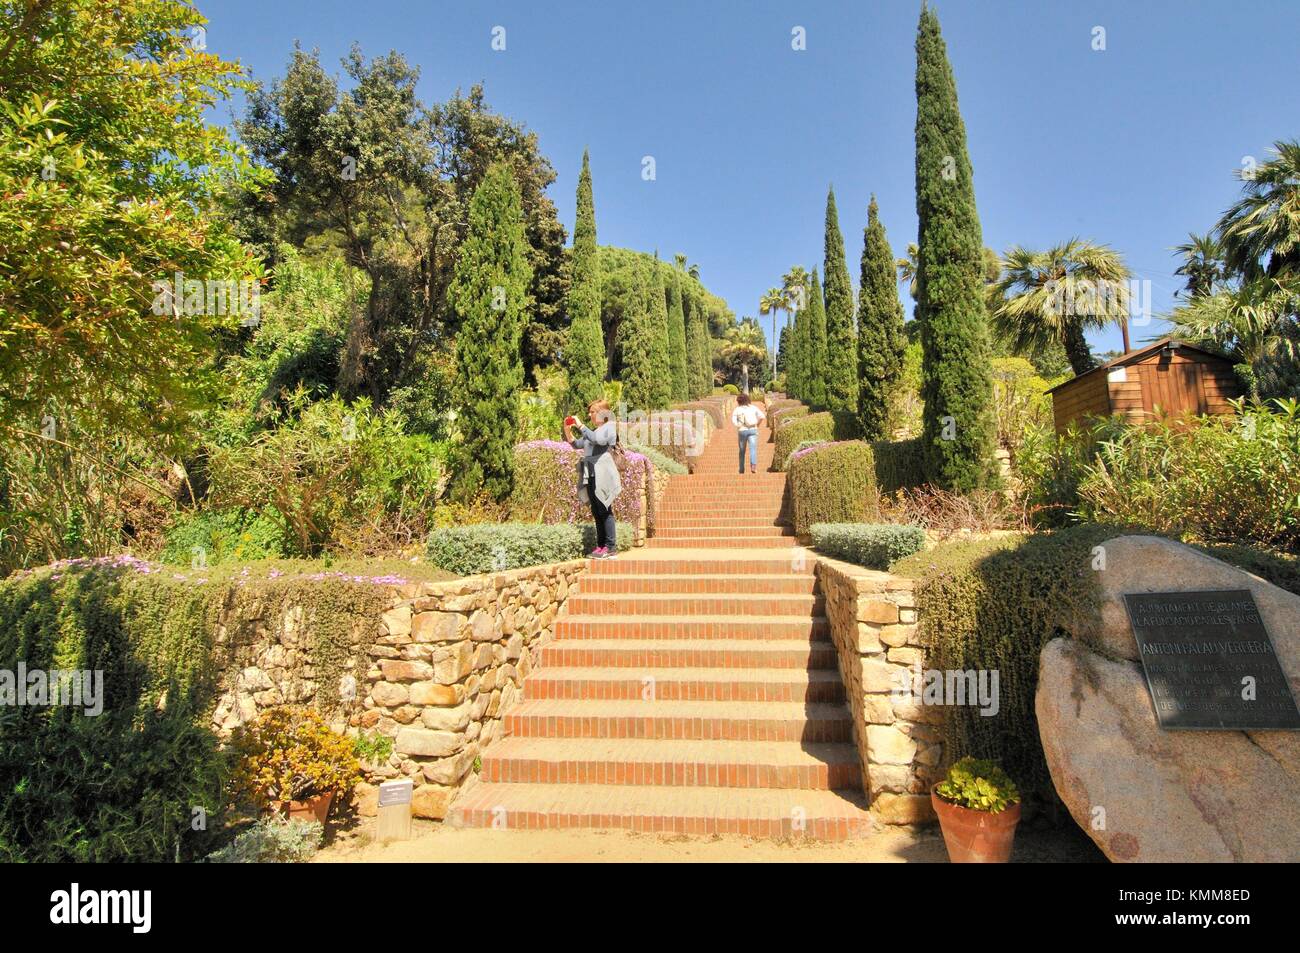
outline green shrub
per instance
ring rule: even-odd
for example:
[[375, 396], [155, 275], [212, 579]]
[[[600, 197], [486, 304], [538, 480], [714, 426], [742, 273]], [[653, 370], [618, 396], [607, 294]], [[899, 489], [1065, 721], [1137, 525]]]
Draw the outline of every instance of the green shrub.
[[805, 405], [795, 402], [780, 402], [778, 408], [771, 411], [768, 416], [768, 422], [774, 433], [793, 421], [807, 416], [811, 413], [811, 409]]
[[173, 565], [213, 566], [287, 556], [283, 524], [271, 515], [235, 509], [197, 511], [184, 515], [168, 531], [158, 559]]
[[925, 543], [925, 533], [922, 527], [886, 524], [842, 523], [819, 523], [813, 525], [810, 531], [815, 548], [828, 556], [886, 572], [893, 562], [920, 551]]
[[655, 469], [661, 470], [667, 473], [675, 475], [683, 475], [689, 472], [688, 466], [671, 457], [659, 448], [629, 443], [627, 448], [648, 458]]
[[856, 416], [848, 412], [820, 412], [807, 415], [781, 425], [774, 435], [776, 463], [783, 465], [799, 444], [808, 441], [837, 441], [850, 440], [856, 437]]
[[723, 393], [734, 396], [739, 394], [739, 389], [735, 384], [727, 383], [722, 389]]
[[925, 483], [921, 443], [919, 437], [908, 440], [896, 441], [876, 441], [871, 444], [874, 456], [876, 483], [882, 493], [889, 493], [920, 486]]
[[790, 464], [790, 475], [787, 483], [796, 535], [806, 536], [814, 523], [862, 523], [875, 521], [878, 511], [877, 496], [874, 484], [874, 466], [870, 444], [858, 441], [824, 443], [793, 457]]
[[944, 781], [937, 785], [936, 792], [943, 800], [971, 810], [1001, 813], [1012, 804], [1019, 802], [1020, 796], [1016, 785], [994, 761], [965, 757], [953, 764]]
[[209, 855], [205, 861], [209, 863], [304, 863], [310, 860], [322, 842], [324, 830], [320, 822], [295, 819], [286, 821], [274, 814], [260, 819], [241, 833], [227, 846]]
[[[791, 453], [791, 457], [804, 454], [803, 452], [812, 448], [830, 442], [825, 440], [804, 440]], [[783, 463], [783, 469], [788, 471], [790, 463], [790, 456]]]
[[[463, 576], [563, 561], [583, 556], [595, 546], [595, 533], [593, 525], [507, 523], [453, 527], [434, 530], [429, 539], [428, 552], [430, 560], [441, 568]], [[617, 534], [619, 550], [626, 550], [632, 544], [632, 526], [618, 523]]]

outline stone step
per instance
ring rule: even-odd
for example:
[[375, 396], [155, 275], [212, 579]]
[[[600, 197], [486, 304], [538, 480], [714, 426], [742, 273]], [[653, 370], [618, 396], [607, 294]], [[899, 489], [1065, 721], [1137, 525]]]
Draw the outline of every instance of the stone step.
[[586, 573], [579, 578], [578, 589], [579, 593], [668, 594], [744, 594], [748, 595], [789, 594], [812, 594], [816, 586], [816, 577], [810, 573], [764, 574], [732, 574], [688, 575], [626, 574], [622, 575]]
[[639, 639], [592, 638], [588, 639], [554, 640], [542, 647], [540, 658], [541, 667], [584, 667], [648, 669], [669, 668], [785, 669], [838, 671], [836, 650], [832, 642], [807, 639]]
[[790, 595], [750, 593], [737, 594], [629, 593], [580, 593], [570, 596], [567, 606], [568, 616], [674, 616], [687, 617], [712, 616], [716, 617], [737, 616], [789, 617], [823, 615], [825, 606], [823, 597], [812, 595]]
[[523, 698], [642, 699], [649, 694], [660, 700], [809, 702], [841, 702], [844, 698], [843, 683], [836, 668], [805, 670], [782, 668], [681, 668], [549, 667], [533, 671], [523, 684]]
[[519, 702], [503, 717], [506, 735], [521, 737], [572, 738], [622, 738], [738, 741], [852, 742], [852, 731], [849, 711], [843, 704], [809, 703], [609, 700], [558, 699], [536, 699]]
[[667, 546], [678, 548], [713, 548], [728, 549], [743, 545], [752, 549], [774, 549], [791, 548], [799, 545], [795, 536], [769, 536], [742, 537], [723, 535], [682, 538], [666, 538], [658, 536], [652, 537], [646, 543], [647, 547], [660, 548]]
[[491, 783], [647, 785], [682, 787], [759, 788], [813, 790], [828, 790], [861, 786], [861, 766], [855, 747], [839, 743], [678, 741], [669, 742], [635, 739], [562, 739], [506, 737], [482, 759], [481, 781]]
[[788, 522], [781, 519], [779, 512], [772, 512], [765, 514], [756, 511], [744, 512], [728, 512], [721, 515], [717, 512], [684, 513], [679, 510], [656, 516], [655, 529], [697, 527], [726, 527], [730, 529], [740, 526], [777, 527], [789, 526]]
[[465, 791], [454, 807], [450, 820], [453, 825], [510, 829], [609, 829], [695, 835], [737, 835], [768, 838], [799, 837], [830, 841], [842, 840], [870, 832], [873, 824], [860, 791], [812, 791], [788, 789], [597, 785], [498, 784], [482, 782]]
[[768, 639], [784, 640], [805, 639], [819, 641], [829, 639], [829, 626], [824, 616], [798, 615], [776, 616], [701, 615], [697, 616], [630, 614], [615, 616], [565, 614], [555, 620], [555, 640], [610, 639], [649, 640]]
[[693, 553], [679, 548], [671, 551], [647, 547], [623, 554], [614, 560], [591, 560], [586, 573], [593, 576], [618, 575], [767, 575], [812, 574], [817, 557], [811, 550], [801, 549], [794, 553], [771, 553], [742, 548]]
[[773, 537], [792, 536], [793, 532], [789, 527], [770, 524], [733, 522], [732, 524], [702, 525], [656, 525], [656, 537], [663, 539], [678, 539], [711, 538], [723, 535], [749, 543], [755, 540]]

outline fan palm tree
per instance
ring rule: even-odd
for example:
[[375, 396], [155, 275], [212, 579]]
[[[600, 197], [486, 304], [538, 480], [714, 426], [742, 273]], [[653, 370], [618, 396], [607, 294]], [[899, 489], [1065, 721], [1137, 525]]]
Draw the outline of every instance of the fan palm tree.
[[1276, 157], [1250, 170], [1241, 170], [1237, 173], [1243, 182], [1243, 197], [1225, 212], [1216, 227], [1223, 244], [1226, 264], [1230, 272], [1252, 281], [1261, 275], [1282, 280], [1300, 278], [1300, 140], [1275, 142]]
[[1214, 294], [1227, 276], [1224, 261], [1224, 245], [1214, 233], [1203, 234], [1189, 233], [1188, 241], [1175, 246], [1174, 251], [1182, 257], [1182, 264], [1173, 272], [1186, 278], [1186, 288], [1179, 294], [1188, 299], [1198, 298]]
[[1259, 401], [1258, 371], [1266, 361], [1278, 359], [1294, 362], [1300, 354], [1296, 323], [1292, 317], [1297, 307], [1296, 296], [1287, 285], [1277, 279], [1261, 276], [1215, 293], [1196, 297], [1170, 314], [1169, 320], [1187, 337], [1213, 344], [1233, 355], [1239, 362], [1250, 367], [1250, 397]]
[[1097, 367], [1086, 340], [1085, 329], [1117, 324], [1124, 328], [1126, 352], [1130, 273], [1120, 254], [1109, 247], [1076, 238], [1040, 252], [1015, 246], [1002, 257], [1002, 277], [990, 290], [990, 295], [1000, 295], [1003, 300], [991, 317], [995, 330], [1009, 340], [1018, 353], [1033, 351], [1060, 342], [1076, 375]]
[[773, 373], [775, 376], [775, 360], [777, 336], [777, 313], [787, 309], [789, 304], [787, 290], [778, 288], [771, 288], [760, 300], [759, 310], [761, 315], [772, 314], [772, 338]]
[[915, 300], [917, 296], [916, 282], [917, 278], [917, 262], [919, 251], [917, 243], [908, 243], [905, 256], [895, 260], [899, 281], [907, 284], [910, 297]]
[[783, 276], [783, 290], [786, 294], [787, 310], [800, 310], [806, 306], [805, 296], [809, 280], [809, 273], [802, 265], [794, 265]]

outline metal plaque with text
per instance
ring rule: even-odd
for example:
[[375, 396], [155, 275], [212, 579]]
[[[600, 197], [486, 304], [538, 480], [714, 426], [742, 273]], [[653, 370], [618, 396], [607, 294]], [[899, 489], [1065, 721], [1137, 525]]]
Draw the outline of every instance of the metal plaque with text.
[[1166, 729], [1232, 730], [1251, 729], [1300, 730], [1300, 712], [1251, 592], [1242, 590], [1128, 594], [1124, 596], [1159, 725]]

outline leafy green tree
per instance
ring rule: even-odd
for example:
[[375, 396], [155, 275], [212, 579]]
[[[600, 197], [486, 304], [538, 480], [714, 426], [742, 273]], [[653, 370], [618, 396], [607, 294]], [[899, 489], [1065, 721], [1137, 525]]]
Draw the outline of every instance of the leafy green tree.
[[1010, 341], [1016, 354], [1032, 353], [1057, 343], [1063, 346], [1076, 376], [1099, 366], [1085, 338], [1085, 329], [1123, 324], [1129, 312], [1129, 272], [1120, 254], [1107, 246], [1076, 238], [1040, 252], [1017, 246], [1008, 251], [1002, 261], [1002, 279], [992, 287], [1000, 303], [992, 318], [996, 332]]
[[828, 191], [825, 216], [824, 248], [825, 304], [827, 343], [825, 374], [827, 407], [832, 410], [856, 411], [858, 404], [858, 371], [857, 334], [854, 324], [853, 294], [846, 262], [843, 238], [840, 230], [833, 189]]
[[567, 410], [572, 413], [580, 412], [602, 395], [607, 363], [601, 317], [600, 265], [597, 256], [596, 233], [593, 196], [588, 154], [585, 149], [577, 192], [577, 211], [570, 271], [568, 307], [571, 320], [568, 343], [564, 353], [568, 377], [568, 391], [565, 402]]
[[518, 393], [524, 384], [520, 345], [531, 273], [518, 189], [509, 165], [503, 162], [490, 165], [469, 206], [468, 230], [449, 290], [450, 303], [458, 319], [456, 395], [457, 424], [462, 438], [456, 448], [452, 490], [455, 499], [468, 500], [484, 492], [499, 500], [508, 497], [513, 485], [513, 450], [518, 430]]
[[1275, 157], [1251, 169], [1239, 170], [1237, 174], [1243, 183], [1243, 197], [1226, 211], [1216, 227], [1222, 243], [1228, 270], [1250, 281], [1265, 276], [1289, 283], [1300, 280], [1300, 140], [1278, 141], [1274, 145]]
[[895, 259], [883, 225], [879, 219], [877, 202], [873, 194], [868, 209], [868, 223], [864, 231], [864, 244], [861, 260], [858, 318], [858, 417], [862, 440], [888, 439], [892, 407], [902, 376], [906, 338], [902, 304], [899, 298]]
[[919, 226], [916, 278], [917, 310], [924, 356], [922, 395], [924, 406], [922, 437], [924, 467], [928, 481], [945, 489], [963, 491], [989, 484], [993, 479], [994, 428], [988, 321], [985, 310], [983, 246], [964, 128], [958, 105], [956, 88], [936, 14], [923, 6], [917, 34], [916, 197]]
[[[109, 5], [69, 0], [0, 4], [0, 346], [0, 411], [8, 439], [40, 440], [42, 431], [77, 451], [68, 424], [77, 416], [173, 446], [184, 440], [191, 412], [210, 404], [219, 390], [212, 361], [217, 333], [237, 334], [240, 323], [256, 317], [207, 292], [219, 283], [260, 280], [260, 267], [241, 247], [218, 211], [232, 194], [267, 182], [224, 130], [206, 123], [209, 107], [246, 85], [239, 66], [196, 48], [195, 39], [206, 20], [189, 4], [170, 0], [127, 0]], [[168, 299], [154, 282], [173, 284], [177, 275], [204, 285], [200, 296]]]
[[635, 270], [634, 283], [627, 308], [619, 327], [620, 342], [622, 395], [629, 408], [647, 411], [655, 408], [659, 394], [659, 383], [656, 379], [656, 361], [654, 351], [657, 339], [650, 307], [647, 269], [642, 265]]
[[669, 320], [664, 274], [664, 267], [656, 256], [650, 268], [647, 286], [648, 302], [647, 309], [650, 315], [651, 328], [653, 335], [653, 409], [666, 408], [672, 401], [673, 388]]
[[678, 269], [668, 269], [668, 324], [672, 387], [671, 402], [689, 400], [687, 346], [685, 319], [681, 284]]
[[689, 293], [683, 295], [683, 301], [686, 308], [686, 325], [689, 374], [690, 399], [696, 399], [705, 396], [712, 391], [711, 344], [707, 318], [699, 291], [692, 287]]
[[827, 407], [827, 329], [823, 294], [817, 269], [813, 267], [808, 296], [808, 335], [805, 366], [807, 375], [805, 382], [806, 393], [800, 397], [813, 408], [823, 409]]

